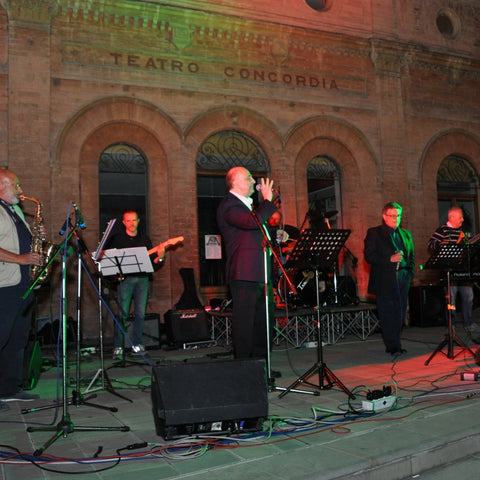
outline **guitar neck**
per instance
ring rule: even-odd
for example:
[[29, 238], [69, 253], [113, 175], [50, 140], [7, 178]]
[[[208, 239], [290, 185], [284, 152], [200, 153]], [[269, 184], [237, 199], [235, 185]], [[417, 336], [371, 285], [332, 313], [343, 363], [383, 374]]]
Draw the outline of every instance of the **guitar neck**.
[[178, 236], [180, 237], [176, 237], [169, 239], [165, 242], [161, 243], [155, 247], [151, 248], [153, 249], [148, 250], [148, 254], [150, 255], [158, 251], [159, 249], [164, 248], [175, 245], [183, 241], [184, 237], [182, 236]]

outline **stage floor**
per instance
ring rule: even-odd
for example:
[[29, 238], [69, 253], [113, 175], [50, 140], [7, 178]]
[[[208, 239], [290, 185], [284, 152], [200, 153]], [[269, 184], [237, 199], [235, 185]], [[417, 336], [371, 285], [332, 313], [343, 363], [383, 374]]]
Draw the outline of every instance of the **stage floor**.
[[[299, 384], [296, 389], [320, 394], [294, 392], [274, 389], [268, 393], [268, 419], [263, 423], [263, 432], [221, 437], [189, 438], [167, 441], [156, 434], [150, 392], [152, 367], [224, 359], [229, 360], [228, 347], [217, 347], [170, 350], [148, 350], [148, 362], [135, 358], [139, 364], [112, 367], [111, 348], [105, 346], [105, 363], [102, 371], [98, 353], [82, 356], [80, 364], [80, 392], [90, 388], [96, 396], [90, 399], [88, 393], [81, 396], [87, 403], [74, 401], [67, 407], [51, 408], [58, 393], [62, 399], [63, 370], [57, 368], [53, 352], [43, 351], [44, 360], [50, 361], [32, 392], [40, 394], [40, 401], [25, 403], [9, 403], [10, 411], [0, 413], [0, 441], [1, 445], [0, 478], [10, 480], [68, 477], [55, 472], [81, 472], [98, 479], [193, 479], [197, 480], [276, 479], [408, 479], [420, 474], [422, 479], [475, 478], [480, 470], [480, 386], [478, 381], [461, 381], [461, 372], [478, 372], [480, 368], [467, 350], [456, 346], [454, 358], [447, 358], [448, 348], [434, 355], [429, 364], [424, 364], [444, 338], [444, 327], [410, 327], [403, 330], [403, 345], [407, 352], [397, 358], [385, 353], [380, 334], [376, 332], [363, 340], [352, 334], [321, 350], [325, 369], [319, 369], [317, 348], [295, 348], [285, 342], [274, 346], [270, 365], [283, 375], [276, 382], [277, 387], [285, 389], [313, 366], [314, 374], [307, 379], [314, 385]], [[376, 413], [365, 412], [363, 403], [367, 393], [390, 386], [397, 399], [391, 408]], [[76, 386], [76, 356], [73, 346], [69, 353], [66, 380], [69, 399]], [[456, 329], [460, 339], [475, 353], [478, 347], [459, 325]], [[66, 436], [56, 434], [65, 411], [69, 417], [71, 429]], [[333, 373], [333, 388], [322, 388], [329, 386], [321, 372]], [[101, 380], [106, 377], [111, 381], [113, 391], [103, 388]], [[33, 458], [32, 453], [45, 446], [42, 458]], [[191, 398], [194, 409], [198, 399]]]

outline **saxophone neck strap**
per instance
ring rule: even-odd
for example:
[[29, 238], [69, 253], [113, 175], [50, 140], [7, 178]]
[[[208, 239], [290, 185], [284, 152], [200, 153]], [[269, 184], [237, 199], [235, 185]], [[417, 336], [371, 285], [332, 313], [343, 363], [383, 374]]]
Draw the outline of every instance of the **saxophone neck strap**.
[[7, 212], [11, 217], [16, 225], [21, 225], [29, 234], [31, 237], [31, 233], [29, 228], [24, 219], [18, 214], [13, 205], [9, 204], [2, 199], [0, 199], [0, 203]]

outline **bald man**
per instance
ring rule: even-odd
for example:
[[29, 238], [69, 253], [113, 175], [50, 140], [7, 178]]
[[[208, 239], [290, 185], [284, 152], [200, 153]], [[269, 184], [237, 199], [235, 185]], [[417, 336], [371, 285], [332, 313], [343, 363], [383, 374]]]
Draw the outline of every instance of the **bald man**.
[[[263, 235], [252, 212], [252, 198], [255, 182], [250, 172], [245, 167], [234, 167], [227, 172], [226, 181], [228, 193], [219, 206], [217, 213], [217, 221], [222, 235], [226, 253], [226, 281], [229, 286], [233, 304], [233, 314], [232, 321], [234, 354], [237, 359], [254, 358], [267, 358], [268, 352], [267, 344], [266, 313], [264, 285], [265, 279], [265, 265], [263, 251]], [[254, 212], [261, 224], [265, 223], [278, 208], [272, 203], [273, 193], [273, 181], [267, 178], [260, 180], [262, 200]], [[270, 277], [268, 283], [268, 299], [270, 320], [273, 319], [274, 310], [272, 285]], [[267, 271], [269, 277], [271, 271], [270, 255], [267, 255]]]
[[0, 169], [0, 320], [0, 411], [9, 410], [6, 402], [19, 401], [28, 401], [39, 399], [38, 395], [26, 393], [22, 390], [24, 353], [26, 347], [31, 326], [33, 299], [31, 292], [25, 300], [23, 296], [29, 288], [31, 282], [29, 273], [30, 265], [39, 265], [40, 257], [38, 253], [31, 251], [32, 236], [29, 226], [26, 222], [22, 212], [18, 205], [22, 191], [18, 176], [12, 171], [5, 169]]
[[[462, 208], [453, 205], [449, 210], [447, 223], [439, 227], [432, 235], [428, 243], [428, 247], [432, 251], [438, 250], [442, 244], [449, 243], [460, 243], [467, 237], [462, 228], [464, 218]], [[460, 296], [462, 303], [462, 313], [466, 332], [470, 334], [474, 333], [478, 333], [479, 329], [473, 318], [473, 304], [474, 296], [473, 287], [471, 282], [465, 281], [451, 285], [450, 298], [449, 303], [455, 307], [457, 294]], [[452, 324], [455, 324], [456, 316], [456, 308], [451, 311]], [[480, 341], [476, 338], [474, 338], [477, 344]]]

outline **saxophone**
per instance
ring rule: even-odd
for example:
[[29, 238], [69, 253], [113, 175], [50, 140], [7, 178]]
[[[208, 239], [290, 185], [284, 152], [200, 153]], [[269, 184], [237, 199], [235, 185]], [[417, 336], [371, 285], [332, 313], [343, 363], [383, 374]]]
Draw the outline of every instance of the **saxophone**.
[[48, 241], [46, 237], [42, 232], [43, 223], [42, 210], [42, 203], [37, 199], [23, 195], [20, 195], [20, 200], [28, 200], [36, 204], [36, 208], [33, 225], [32, 226], [32, 240], [31, 251], [40, 254], [40, 265], [30, 265], [30, 278], [33, 280], [38, 280], [38, 283], [42, 283], [47, 280], [49, 273], [49, 268], [47, 269], [39, 276], [40, 272], [49, 261], [51, 257], [54, 248], [54, 244]]

